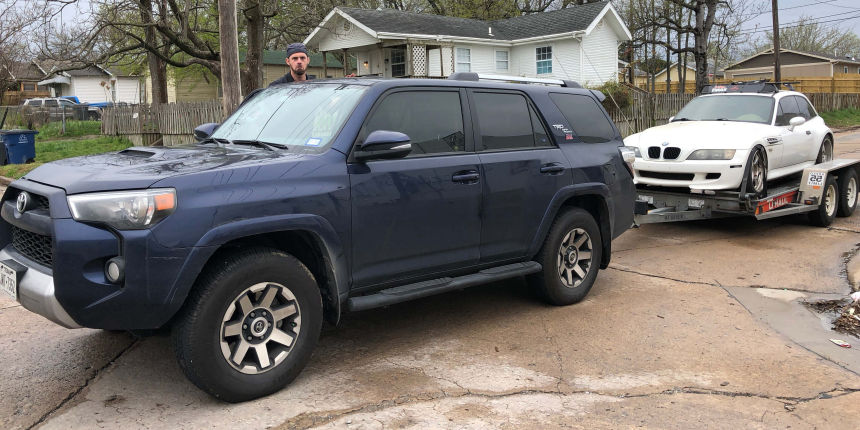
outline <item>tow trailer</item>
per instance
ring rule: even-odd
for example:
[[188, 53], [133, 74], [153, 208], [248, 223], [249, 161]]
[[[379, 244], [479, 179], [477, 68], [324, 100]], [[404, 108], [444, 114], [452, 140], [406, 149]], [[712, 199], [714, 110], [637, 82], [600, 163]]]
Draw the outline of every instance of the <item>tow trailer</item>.
[[[637, 199], [635, 203], [634, 225], [686, 221], [739, 216], [753, 216], [760, 220], [808, 212], [811, 225], [828, 227], [836, 216], [850, 216], [856, 208], [858, 192], [858, 171], [860, 159], [835, 159], [805, 169], [800, 175], [770, 185], [766, 196], [759, 196], [749, 193], [703, 190], [682, 191], [637, 185]], [[745, 182], [740, 189], [747, 189]]]

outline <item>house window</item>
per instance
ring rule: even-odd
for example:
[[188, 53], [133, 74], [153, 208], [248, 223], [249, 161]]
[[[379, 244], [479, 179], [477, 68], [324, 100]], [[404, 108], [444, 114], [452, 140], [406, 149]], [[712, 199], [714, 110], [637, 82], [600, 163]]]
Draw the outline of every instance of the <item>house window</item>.
[[406, 76], [406, 55], [405, 48], [393, 48], [391, 51], [391, 72], [393, 77], [399, 77]]
[[537, 74], [547, 74], [552, 73], [552, 49], [551, 45], [546, 47], [542, 47], [536, 48], [536, 62]]
[[23, 91], [35, 91], [36, 89], [36, 85], [33, 83], [22, 83], [22, 87]]
[[848, 66], [844, 66], [843, 69], [843, 73], [847, 74], [848, 72]]
[[469, 48], [456, 48], [456, 72], [471, 72], [471, 52]]
[[496, 50], [495, 53], [496, 71], [509, 71], [509, 52], [504, 50], [500, 51]]

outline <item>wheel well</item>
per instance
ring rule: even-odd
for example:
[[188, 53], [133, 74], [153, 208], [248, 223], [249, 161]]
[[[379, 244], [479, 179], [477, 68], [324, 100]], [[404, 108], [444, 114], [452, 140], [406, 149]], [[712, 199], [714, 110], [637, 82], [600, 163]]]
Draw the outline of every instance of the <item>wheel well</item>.
[[610, 260], [610, 256], [612, 235], [608, 209], [604, 200], [600, 196], [594, 195], [573, 196], [565, 201], [559, 211], [559, 215], [568, 208], [576, 207], [586, 210], [594, 219], [597, 223], [600, 230], [603, 253], [603, 259], [601, 262], [601, 268], [605, 269], [608, 265]]
[[335, 325], [339, 319], [337, 289], [330, 263], [322, 245], [313, 234], [305, 231], [281, 231], [239, 238], [224, 244], [216, 251], [208, 261], [206, 266], [225, 257], [240, 248], [250, 246], [262, 246], [280, 250], [297, 258], [310, 270], [317, 282], [323, 300], [325, 319]]

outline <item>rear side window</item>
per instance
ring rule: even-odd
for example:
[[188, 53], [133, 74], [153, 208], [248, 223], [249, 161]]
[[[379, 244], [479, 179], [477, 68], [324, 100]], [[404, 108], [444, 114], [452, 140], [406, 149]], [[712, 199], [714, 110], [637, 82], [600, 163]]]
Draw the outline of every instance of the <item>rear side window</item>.
[[780, 126], [788, 126], [791, 118], [801, 115], [794, 97], [784, 97], [779, 101], [777, 116], [775, 125]]
[[29, 106], [41, 106], [42, 101], [40, 100], [31, 100], [27, 102], [28, 107]]
[[398, 131], [410, 136], [412, 151], [410, 156], [417, 155], [465, 151], [465, 138], [459, 91], [403, 91], [388, 95], [380, 103], [366, 123], [362, 133], [362, 140], [373, 131], [380, 130]]
[[473, 96], [478, 121], [480, 126], [481, 142], [478, 151], [494, 151], [516, 149], [531, 148], [551, 145], [545, 131], [523, 95], [519, 94], [503, 93], [475, 92]]
[[56, 100], [45, 100], [45, 106], [48, 107], [57, 107], [58, 105], [58, 101]]
[[615, 130], [594, 99], [590, 96], [573, 94], [550, 93], [550, 97], [559, 109], [581, 141], [585, 143], [602, 143], [612, 141], [616, 135]]
[[807, 100], [802, 97], [798, 96], [794, 96], [798, 105], [799, 111], [801, 116], [808, 120], [817, 116], [814, 110], [811, 106]]

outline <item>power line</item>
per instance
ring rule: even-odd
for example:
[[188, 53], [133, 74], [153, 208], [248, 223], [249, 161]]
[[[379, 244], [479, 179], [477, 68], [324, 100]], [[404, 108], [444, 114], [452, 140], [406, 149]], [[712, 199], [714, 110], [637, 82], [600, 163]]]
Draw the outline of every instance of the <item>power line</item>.
[[[840, 16], [845, 16], [844, 12], [839, 14], [829, 15], [815, 18], [812, 20], [799, 20], [787, 24], [797, 24], [795, 25], [790, 25], [780, 26], [780, 30], [791, 28], [803, 27], [809, 25], [842, 22], [854, 19], [860, 18], [860, 14], [842, 18], [827, 20], [816, 21], [815, 19], [825, 18], [839, 15]], [[766, 27], [741, 30], [736, 36], [746, 35], [751, 34], [768, 31], [772, 31], [772, 26], [768, 26]]]

